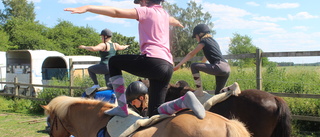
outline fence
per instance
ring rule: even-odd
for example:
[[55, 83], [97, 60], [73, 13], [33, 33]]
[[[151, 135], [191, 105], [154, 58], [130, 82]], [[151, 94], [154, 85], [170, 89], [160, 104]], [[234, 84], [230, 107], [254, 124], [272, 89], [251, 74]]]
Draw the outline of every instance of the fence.
[[[251, 58], [255, 58], [256, 60], [256, 88], [260, 90], [262, 89], [262, 75], [261, 71], [262, 67], [262, 57], [291, 57], [312, 56], [320, 56], [320, 51], [307, 51], [285, 52], [263, 52], [262, 54], [261, 50], [257, 49], [255, 53], [246, 54], [228, 55], [223, 55], [225, 59], [238, 59]], [[21, 86], [34, 86], [41, 87], [60, 88], [64, 88], [64, 89], [68, 88], [70, 93], [70, 96], [73, 96], [73, 89], [85, 89], [82, 87], [73, 87], [73, 77], [70, 77], [70, 86], [56, 86], [44, 85], [28, 84], [18, 83], [16, 78], [14, 82], [0, 82], [0, 84], [14, 84], [15, 86], [14, 94], [10, 94], [0, 93], [0, 95], [9, 96], [13, 96], [21, 98], [32, 99], [36, 100], [40, 100], [42, 99], [37, 99], [33, 97], [22, 96], [18, 94], [18, 87]], [[285, 97], [304, 98], [312, 98], [319, 99], [320, 95], [310, 94], [304, 94], [284, 93], [276, 93], [268, 92], [277, 96]], [[311, 121], [320, 122], [320, 117], [306, 116], [297, 115], [293, 115], [292, 118], [296, 120], [300, 120]], [[72, 60], [68, 60], [70, 61], [70, 76], [73, 76], [73, 67], [74, 63], [72, 63]], [[198, 61], [202, 59], [204, 57], [195, 57], [190, 60], [191, 61]], [[182, 57], [178, 57], [174, 59], [174, 62], [178, 62], [183, 59]]]

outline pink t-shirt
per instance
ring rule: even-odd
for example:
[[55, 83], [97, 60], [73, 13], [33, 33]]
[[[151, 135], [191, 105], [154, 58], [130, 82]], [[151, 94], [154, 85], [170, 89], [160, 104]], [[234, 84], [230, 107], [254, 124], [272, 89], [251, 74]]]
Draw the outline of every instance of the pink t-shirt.
[[139, 18], [139, 30], [140, 48], [141, 54], [146, 54], [147, 57], [151, 57], [163, 59], [173, 64], [173, 62], [172, 55], [170, 50], [169, 33], [169, 14], [163, 9], [161, 5], [153, 5], [155, 6], [147, 7], [142, 7], [136, 8]]

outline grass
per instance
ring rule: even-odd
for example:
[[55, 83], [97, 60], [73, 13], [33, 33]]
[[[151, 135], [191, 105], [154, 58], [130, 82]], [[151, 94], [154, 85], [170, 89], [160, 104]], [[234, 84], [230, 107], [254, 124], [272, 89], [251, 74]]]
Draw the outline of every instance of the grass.
[[[46, 124], [45, 122], [46, 116], [40, 116], [30, 115], [18, 113], [13, 113], [1, 112], [0, 110], [0, 133], [1, 137], [11, 137], [15, 136], [19, 137], [23, 136], [24, 137], [48, 137], [48, 134], [44, 132], [44, 131]], [[31, 121], [35, 121], [34, 123]]]

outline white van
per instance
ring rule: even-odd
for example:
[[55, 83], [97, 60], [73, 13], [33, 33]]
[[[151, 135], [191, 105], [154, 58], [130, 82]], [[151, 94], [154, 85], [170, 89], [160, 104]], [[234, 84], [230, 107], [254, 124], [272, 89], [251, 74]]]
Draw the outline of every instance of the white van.
[[[0, 51], [0, 82], [6, 82], [6, 52], [2, 51]], [[4, 89], [5, 84], [0, 83], [0, 91], [3, 91]]]

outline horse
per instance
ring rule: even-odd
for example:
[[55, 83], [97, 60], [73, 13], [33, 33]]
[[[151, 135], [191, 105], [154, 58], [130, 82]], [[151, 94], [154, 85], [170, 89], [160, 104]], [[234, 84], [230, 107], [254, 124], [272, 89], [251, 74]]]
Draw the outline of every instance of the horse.
[[[108, 102], [97, 100], [75, 97], [59, 96], [49, 102], [49, 104], [41, 106], [49, 116], [50, 130], [50, 137], [68, 137], [71, 135], [78, 137], [96, 137], [99, 130], [106, 127], [107, 122], [111, 120], [114, 117], [103, 113], [105, 111], [115, 107], [115, 105]], [[250, 135], [244, 124], [235, 119], [229, 120], [217, 114], [207, 111], [205, 119], [198, 119], [191, 110], [184, 110], [176, 113], [176, 116], [171, 116], [148, 127], [141, 128], [129, 136], [136, 137], [166, 137], [170, 136], [181, 137], [208, 137], [213, 135], [217, 137], [249, 137]], [[104, 136], [109, 137], [108, 131]]]
[[[243, 91], [237, 96], [231, 96], [226, 100], [216, 104], [209, 109], [210, 112], [216, 113], [230, 119], [235, 118], [244, 123], [248, 129], [254, 137], [291, 137], [291, 113], [289, 108], [286, 102], [281, 98], [264, 91], [255, 89], [248, 89]], [[194, 91], [189, 87], [183, 87], [172, 84], [169, 84], [167, 93], [166, 97], [166, 101], [172, 100], [184, 95], [189, 90]]]

